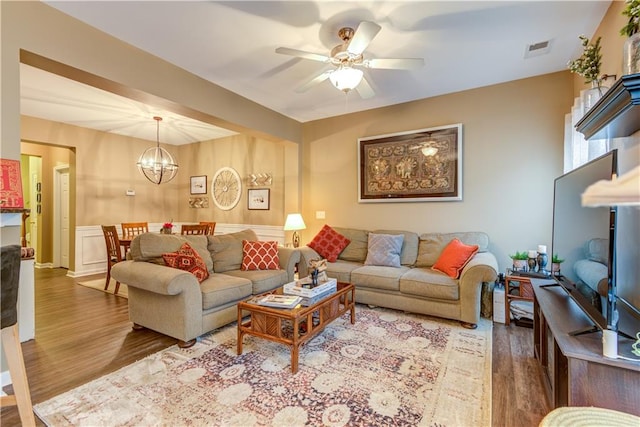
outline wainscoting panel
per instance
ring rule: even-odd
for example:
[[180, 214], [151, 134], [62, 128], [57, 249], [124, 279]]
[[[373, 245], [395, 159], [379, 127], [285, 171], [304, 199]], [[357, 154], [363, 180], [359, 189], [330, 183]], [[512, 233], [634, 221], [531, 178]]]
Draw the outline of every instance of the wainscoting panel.
[[[67, 275], [71, 277], [78, 277], [106, 272], [107, 264], [106, 247], [102, 230], [100, 225], [94, 226], [82, 226], [76, 227], [75, 252], [75, 265], [73, 270], [69, 270]], [[216, 223], [215, 235], [227, 234], [244, 230], [249, 228], [254, 230], [261, 241], [277, 241], [279, 245], [284, 245], [285, 234], [282, 226], [257, 225], [237, 224], [230, 224]], [[159, 232], [163, 223], [149, 223], [149, 232]], [[174, 230], [179, 231], [182, 223], [174, 223]], [[122, 230], [117, 226], [119, 234]]]

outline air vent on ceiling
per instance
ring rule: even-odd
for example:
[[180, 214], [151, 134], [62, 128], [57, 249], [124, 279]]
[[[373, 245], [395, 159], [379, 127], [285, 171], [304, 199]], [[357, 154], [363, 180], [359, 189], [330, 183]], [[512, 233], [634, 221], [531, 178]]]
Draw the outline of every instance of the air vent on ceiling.
[[524, 58], [528, 58], [545, 54], [550, 51], [551, 40], [546, 40], [548, 41], [544, 41], [527, 45], [525, 51]]

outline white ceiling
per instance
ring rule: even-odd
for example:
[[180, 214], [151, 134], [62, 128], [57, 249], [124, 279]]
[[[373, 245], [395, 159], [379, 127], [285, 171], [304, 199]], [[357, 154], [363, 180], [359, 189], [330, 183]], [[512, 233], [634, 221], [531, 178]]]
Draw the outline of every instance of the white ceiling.
[[[580, 34], [592, 36], [611, 1], [497, 1], [493, 2], [477, 1], [276, 1], [188, 1], [46, 1], [53, 7], [227, 89], [299, 121], [304, 122], [564, 70], [568, 61], [581, 55]], [[161, 127], [161, 141], [176, 144], [224, 136], [215, 127], [178, 116], [28, 67], [22, 66], [22, 114], [153, 140], [157, 139], [152, 115], [166, 116]], [[332, 66], [318, 62], [276, 54], [275, 49], [281, 46], [327, 55], [340, 41], [336, 32], [345, 25], [355, 28], [363, 19], [375, 22], [383, 28], [365, 50], [365, 58], [391, 58], [420, 57], [425, 59], [425, 66], [417, 70], [365, 70], [365, 77], [377, 94], [371, 99], [362, 99], [354, 91], [345, 96], [326, 81], [303, 93], [294, 90]], [[543, 41], [550, 41], [549, 53], [525, 57], [526, 46]]]

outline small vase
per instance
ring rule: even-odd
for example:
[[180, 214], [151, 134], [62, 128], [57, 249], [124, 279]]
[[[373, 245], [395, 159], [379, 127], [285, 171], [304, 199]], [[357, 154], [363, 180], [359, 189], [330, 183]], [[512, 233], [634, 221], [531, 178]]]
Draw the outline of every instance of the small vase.
[[525, 271], [527, 267], [528, 263], [527, 260], [519, 260], [513, 259], [513, 267], [514, 271]]
[[581, 92], [582, 96], [583, 109], [583, 113], [586, 113], [589, 109], [593, 107], [597, 101], [601, 98], [608, 88], [602, 86], [596, 81], [591, 81], [592, 87], [588, 89]]
[[623, 75], [635, 74], [640, 72], [640, 33], [635, 33], [628, 38], [625, 42], [623, 46], [623, 70], [622, 68]]
[[170, 227], [162, 227], [160, 231], [161, 234], [171, 234], [172, 232], [172, 228]]

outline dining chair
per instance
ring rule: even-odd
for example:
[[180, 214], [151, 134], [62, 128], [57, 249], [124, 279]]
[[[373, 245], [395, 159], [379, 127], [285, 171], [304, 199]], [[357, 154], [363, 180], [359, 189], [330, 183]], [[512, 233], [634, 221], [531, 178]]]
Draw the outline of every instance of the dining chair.
[[18, 328], [17, 301], [18, 297], [21, 261], [21, 245], [8, 245], [2, 247], [0, 253], [1, 271], [0, 275], [1, 311], [1, 322], [0, 320], [2, 350], [6, 356], [6, 361], [13, 386], [14, 394], [2, 396], [0, 400], [0, 407], [11, 406], [17, 406], [22, 426], [36, 426], [35, 420], [19, 334]]
[[[124, 260], [121, 251], [121, 247], [117, 230], [115, 225], [107, 226], [103, 225], [102, 228], [106, 243], [107, 257], [107, 267], [106, 280], [104, 290], [106, 291], [109, 287], [111, 275], [111, 267], [115, 264]], [[118, 294], [120, 282], [116, 281], [116, 285], [114, 294]]]
[[123, 236], [133, 236], [148, 232], [148, 222], [130, 222], [128, 223], [121, 223], [122, 232]]
[[207, 232], [204, 234], [210, 235], [214, 235], [215, 225], [216, 227], [216, 222], [210, 222], [200, 221], [199, 224], [202, 225], [207, 225], [208, 227]]
[[210, 225], [204, 224], [183, 224], [181, 227], [181, 235], [206, 235]]

